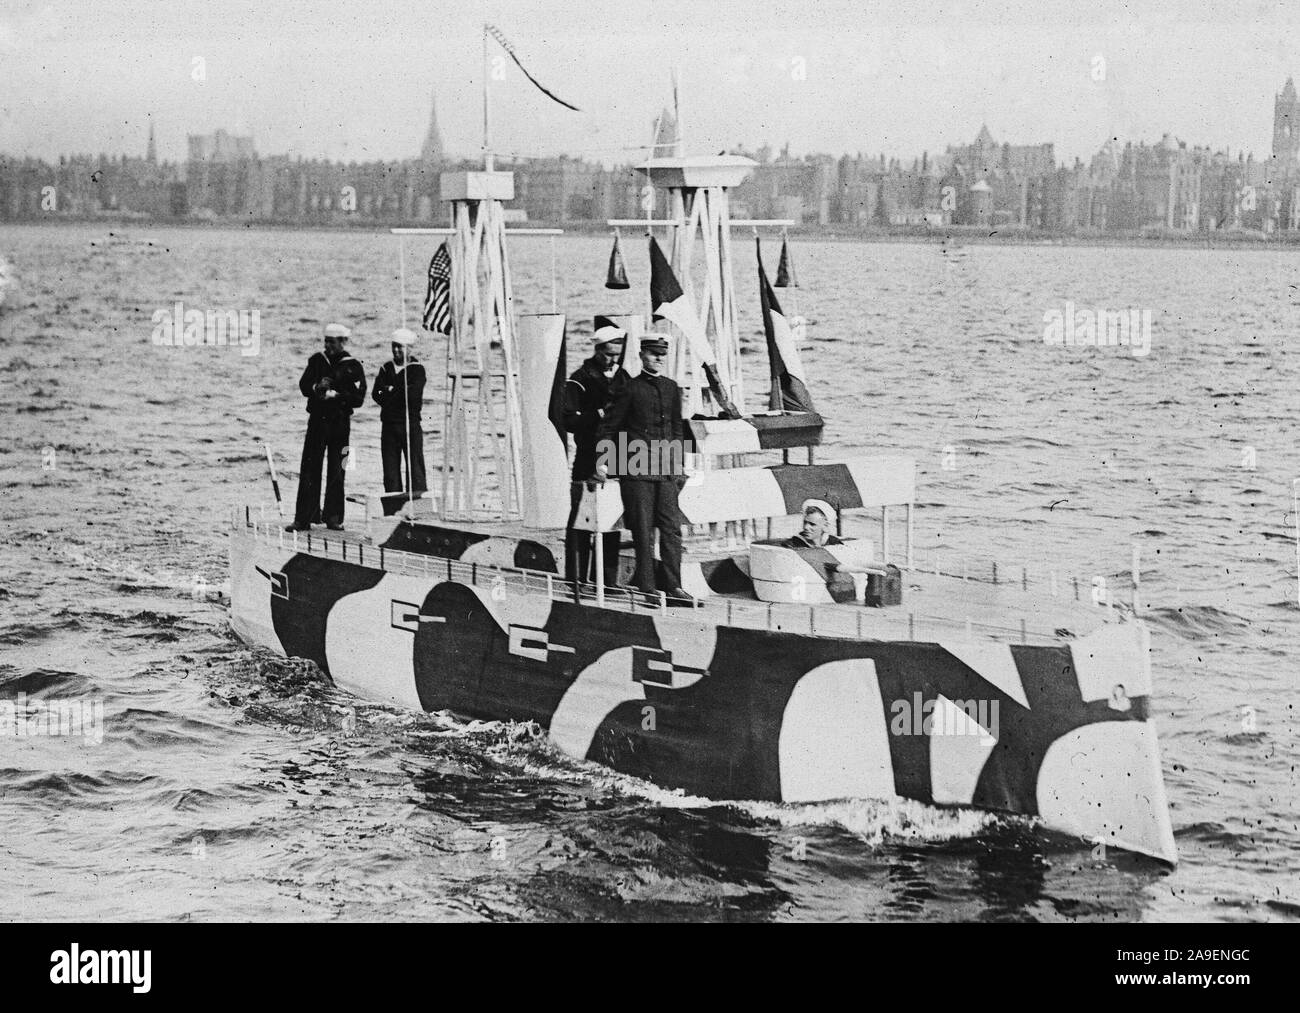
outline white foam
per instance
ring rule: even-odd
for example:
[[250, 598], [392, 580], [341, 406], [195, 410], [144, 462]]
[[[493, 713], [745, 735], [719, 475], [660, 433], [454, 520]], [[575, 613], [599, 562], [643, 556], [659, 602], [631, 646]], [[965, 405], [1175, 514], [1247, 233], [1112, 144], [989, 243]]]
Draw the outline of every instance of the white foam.
[[665, 808], [690, 809], [721, 807], [734, 808], [756, 819], [790, 828], [824, 826], [836, 826], [877, 847], [887, 839], [937, 841], [975, 837], [1010, 817], [976, 809], [935, 807], [912, 799], [851, 799], [823, 802], [794, 804], [747, 800], [717, 800], [689, 794], [680, 789], [666, 788], [588, 761], [575, 761], [559, 752], [543, 738], [535, 744], [547, 758], [541, 761], [535, 756], [523, 760], [521, 767], [526, 774], [574, 783], [582, 783], [620, 792]]

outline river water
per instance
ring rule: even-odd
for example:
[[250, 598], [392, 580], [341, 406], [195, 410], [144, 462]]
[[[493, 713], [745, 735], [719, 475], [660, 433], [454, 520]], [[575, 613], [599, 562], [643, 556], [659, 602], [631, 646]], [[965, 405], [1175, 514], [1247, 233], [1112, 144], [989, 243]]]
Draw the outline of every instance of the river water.
[[[219, 588], [227, 576], [221, 516], [236, 504], [269, 499], [260, 438], [275, 448], [290, 497], [305, 418], [295, 383], [325, 321], [344, 319], [372, 379], [400, 316], [397, 242], [385, 234], [86, 226], [4, 228], [0, 248], [19, 278], [0, 308], [0, 363], [7, 433], [0, 443], [0, 700], [48, 710], [56, 701], [85, 705], [83, 735], [0, 735], [0, 917], [68, 919], [1268, 920], [1300, 920], [1297, 664], [1300, 640], [1292, 487], [1300, 462], [1293, 426], [1300, 380], [1300, 259], [1266, 250], [796, 242], [800, 290], [779, 295], [809, 320], [805, 366], [834, 448], [908, 452], [919, 461], [918, 557], [1001, 561], [1007, 573], [1103, 575], [1126, 598], [1132, 545], [1141, 549], [1142, 599], [1153, 631], [1156, 718], [1181, 863], [1177, 869], [1047, 832], [1032, 821], [902, 803], [726, 804], [682, 796], [559, 756], [528, 728], [456, 721], [361, 703], [326, 685], [311, 665], [248, 648], [231, 635]], [[640, 242], [629, 243], [630, 293], [604, 290], [604, 238], [512, 239], [517, 309], [548, 312], [554, 298], [570, 315], [570, 363], [577, 365], [593, 313], [643, 311], [647, 268]], [[1068, 307], [1149, 312], [1150, 353], [1046, 343], [1045, 320]], [[229, 347], [155, 345], [155, 312], [185, 307], [259, 314], [257, 355]], [[371, 404], [354, 418], [352, 493], [378, 480], [378, 412]], [[741, 331], [761, 351], [752, 255], [737, 245]], [[407, 239], [407, 322], [418, 316], [431, 240]], [[766, 361], [747, 354], [752, 408]]]

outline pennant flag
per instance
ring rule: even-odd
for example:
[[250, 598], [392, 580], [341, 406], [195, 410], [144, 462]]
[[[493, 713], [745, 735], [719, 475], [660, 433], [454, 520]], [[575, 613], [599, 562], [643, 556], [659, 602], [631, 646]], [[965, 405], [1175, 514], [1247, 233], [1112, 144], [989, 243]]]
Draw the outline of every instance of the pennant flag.
[[756, 239], [761, 306], [772, 379], [769, 407], [774, 411], [814, 412], [813, 403], [807, 388], [797, 346], [791, 334], [789, 326], [766, 275], [761, 255], [761, 243]]
[[661, 112], [655, 123], [654, 128], [652, 158], [675, 156], [677, 151], [678, 141], [678, 127], [675, 115], [665, 108]]
[[678, 327], [686, 336], [692, 352], [701, 362], [711, 392], [725, 417], [735, 419], [742, 417], [722, 387], [712, 348], [689, 298], [682, 289], [655, 238], [650, 236], [652, 319], [667, 319]]
[[790, 258], [787, 240], [783, 237], [778, 269], [774, 287], [783, 288], [795, 288], [799, 286], [796, 278], [792, 259]]
[[567, 455], [568, 435], [564, 426], [564, 392], [567, 380], [567, 327], [562, 325], [559, 345], [548, 408], [548, 418], [556, 430], [561, 444]]
[[580, 111], [576, 106], [564, 101], [540, 84], [522, 64], [515, 52], [513, 47], [500, 31], [493, 25], [485, 24], [484, 28], [486, 33], [491, 35], [502, 47], [506, 51], [528, 80], [544, 94], [559, 104], [574, 111]]
[[428, 273], [428, 285], [422, 319], [422, 327], [427, 331], [448, 335], [452, 334], [450, 304], [451, 260], [445, 240], [431, 260]]
[[621, 250], [619, 234], [616, 229], [613, 246], [610, 256], [605, 286], [607, 289], [624, 290], [631, 288], [627, 279], [625, 266]]

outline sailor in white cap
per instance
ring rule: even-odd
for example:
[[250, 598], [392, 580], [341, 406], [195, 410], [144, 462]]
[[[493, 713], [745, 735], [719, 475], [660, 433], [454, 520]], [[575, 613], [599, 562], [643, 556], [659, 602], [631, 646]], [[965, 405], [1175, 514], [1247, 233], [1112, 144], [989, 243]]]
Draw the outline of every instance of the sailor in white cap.
[[286, 530], [306, 530], [322, 520], [321, 499], [321, 469], [323, 461], [327, 461], [327, 469], [323, 520], [331, 530], [342, 530], [344, 513], [344, 468], [349, 446], [351, 413], [364, 404], [366, 381], [362, 365], [345, 351], [350, 332], [343, 324], [331, 323], [324, 328], [324, 350], [311, 356], [299, 384], [302, 395], [307, 399], [308, 425], [304, 440], [294, 521]]
[[[417, 337], [415, 332], [405, 328], [398, 328], [391, 335], [391, 360], [381, 366], [373, 387], [372, 398], [381, 407], [381, 454], [385, 491], [389, 493], [401, 492], [409, 488], [412, 494], [427, 492], [421, 419], [422, 402], [426, 379], [425, 367], [415, 357], [412, 347]], [[403, 458], [407, 461], [404, 471]]]
[[837, 513], [825, 500], [810, 498], [803, 502], [802, 509], [803, 517], [801, 531], [783, 543], [785, 547], [800, 548], [817, 548], [826, 546], [843, 544], [841, 539], [829, 532], [836, 522]]
[[[605, 413], [631, 379], [620, 363], [628, 333], [607, 317], [597, 316], [594, 322], [593, 355], [572, 373], [565, 385], [563, 418], [565, 430], [574, 435], [575, 453], [571, 477], [571, 507], [565, 539], [565, 579], [593, 582], [591, 534], [573, 528], [585, 484], [594, 485], [596, 474], [596, 432]], [[617, 584], [621, 535], [614, 530], [603, 535], [604, 582], [608, 587]]]

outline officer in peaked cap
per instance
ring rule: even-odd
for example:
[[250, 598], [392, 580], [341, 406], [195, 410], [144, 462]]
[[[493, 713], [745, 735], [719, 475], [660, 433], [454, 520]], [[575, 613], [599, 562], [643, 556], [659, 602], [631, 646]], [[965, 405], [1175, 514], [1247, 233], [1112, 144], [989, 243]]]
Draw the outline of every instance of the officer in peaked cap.
[[[635, 587], [650, 594], [663, 589], [671, 598], [690, 603], [695, 600], [681, 588], [682, 520], [677, 497], [686, 480], [684, 470], [684, 428], [681, 393], [677, 383], [663, 373], [669, 346], [667, 337], [654, 333], [642, 337], [640, 351], [642, 373], [630, 380], [605, 414], [597, 434], [598, 456], [597, 479], [617, 473], [624, 507], [624, 523], [632, 532], [636, 556]], [[654, 538], [657, 530], [662, 580], [656, 581]]]
[[[591, 539], [589, 532], [574, 530], [573, 525], [581, 500], [584, 486], [595, 482], [597, 457], [596, 447], [597, 431], [612, 402], [622, 391], [631, 378], [620, 364], [628, 333], [606, 317], [596, 316], [593, 354], [571, 375], [565, 385], [563, 420], [566, 431], [574, 435], [576, 451], [571, 476], [571, 507], [565, 539], [565, 572], [567, 580], [593, 581]], [[603, 534], [604, 583], [609, 586], [617, 583], [621, 535], [617, 530]]]
[[331, 323], [324, 328], [324, 350], [311, 356], [300, 380], [300, 391], [307, 400], [308, 424], [304, 440], [294, 521], [286, 530], [307, 530], [321, 519], [321, 471], [323, 460], [327, 463], [323, 519], [330, 530], [342, 530], [344, 513], [344, 467], [349, 445], [351, 413], [364, 403], [367, 384], [362, 364], [345, 351], [350, 332], [343, 324]]

